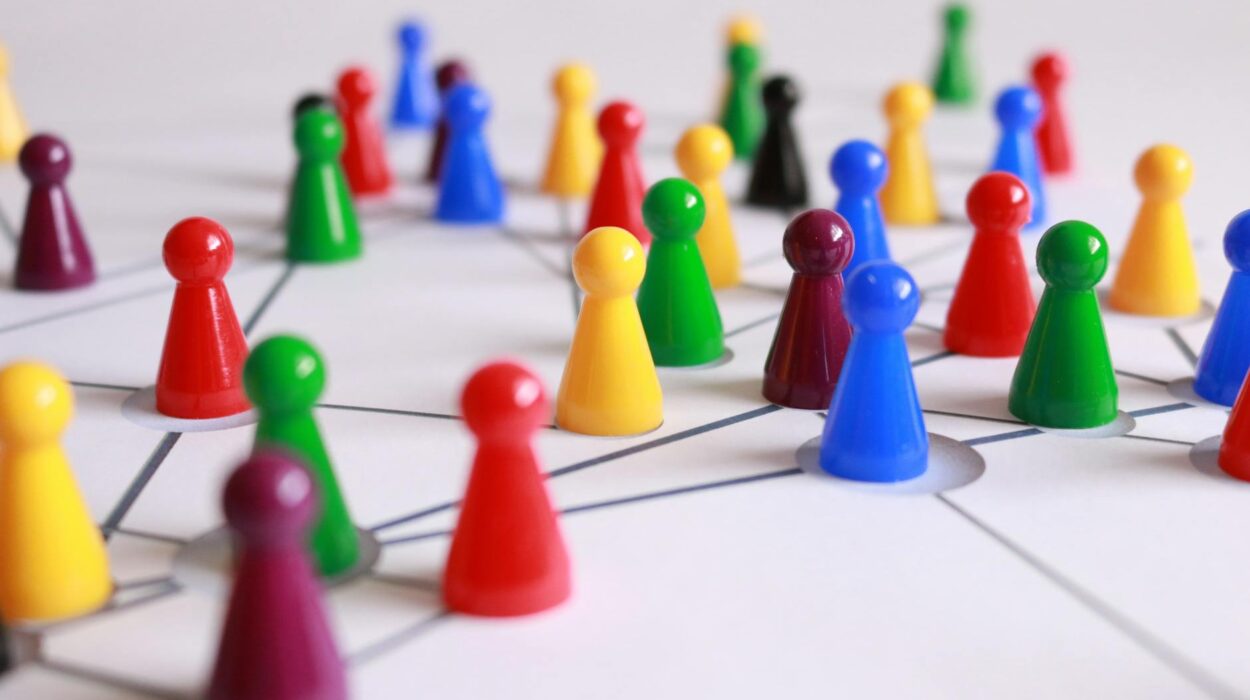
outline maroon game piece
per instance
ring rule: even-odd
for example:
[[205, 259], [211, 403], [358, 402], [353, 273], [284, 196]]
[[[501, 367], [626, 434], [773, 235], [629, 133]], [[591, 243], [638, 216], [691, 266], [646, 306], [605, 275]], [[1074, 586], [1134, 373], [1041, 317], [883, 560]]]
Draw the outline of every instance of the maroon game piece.
[[854, 243], [851, 228], [842, 216], [830, 210], [812, 209], [800, 214], [787, 226], [783, 239], [783, 252], [794, 273], [766, 362], [763, 396], [773, 403], [800, 409], [827, 409], [832, 399], [852, 332], [842, 308], [843, 281], [842, 273], [852, 257]]
[[446, 565], [442, 588], [445, 604], [452, 611], [485, 616], [513, 616], [539, 612], [563, 602], [570, 594], [570, 563], [532, 443], [534, 431], [549, 418], [549, 403], [540, 381], [530, 370], [511, 362], [497, 362], [478, 369], [463, 388], [461, 407], [466, 422], [479, 443]]
[[[444, 98], [453, 87], [470, 80], [470, 72], [465, 64], [457, 60], [449, 60], [441, 63], [436, 72], [436, 81], [439, 92], [440, 99]], [[438, 118], [434, 143], [429, 156], [425, 177], [426, 182], [434, 183], [439, 180], [439, 174], [446, 145], [448, 127], [441, 109]]]
[[315, 497], [313, 483], [306, 469], [284, 453], [259, 451], [238, 467], [230, 477], [222, 494], [225, 516], [236, 537], [237, 557], [233, 585], [208, 694], [209, 700], [335, 700], [348, 697], [343, 665], [323, 610], [319, 585], [306, 553], [306, 530], [314, 511]]
[[1034, 85], [1043, 102], [1042, 116], [1036, 128], [1035, 134], [1038, 153], [1045, 172], [1049, 174], [1062, 174], [1071, 172], [1075, 166], [1064, 107], [1059, 93], [1068, 73], [1067, 63], [1061, 55], [1056, 53], [1045, 53], [1038, 57], [1032, 67]]
[[644, 117], [641, 111], [630, 103], [619, 101], [608, 104], [601, 112], [598, 121], [598, 131], [605, 145], [598, 178], [592, 194], [587, 222], [583, 234], [602, 226], [617, 226], [629, 231], [644, 245], [650, 244], [651, 236], [643, 223], [641, 211], [645, 188], [637, 151], [637, 143], [644, 125]]
[[345, 136], [341, 160], [346, 178], [353, 195], [364, 195], [384, 194], [391, 188], [393, 180], [387, 158], [381, 127], [370, 108], [377, 89], [372, 76], [365, 68], [351, 67], [342, 72], [337, 83], [337, 101]]
[[66, 144], [58, 137], [48, 134], [36, 134], [26, 141], [19, 154], [19, 166], [31, 185], [21, 232], [15, 271], [15, 288], [29, 290], [63, 290], [85, 286], [95, 279], [94, 262], [64, 183], [72, 165], [72, 156]]

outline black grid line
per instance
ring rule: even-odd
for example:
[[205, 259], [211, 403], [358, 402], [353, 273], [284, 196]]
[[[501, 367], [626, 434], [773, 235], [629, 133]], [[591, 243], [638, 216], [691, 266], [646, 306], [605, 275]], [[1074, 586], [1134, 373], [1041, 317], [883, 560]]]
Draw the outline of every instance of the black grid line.
[[34, 663], [48, 670], [94, 684], [107, 687], [125, 692], [163, 700], [185, 700], [188, 694], [168, 689], [159, 688], [144, 683], [102, 672], [95, 669], [86, 668], [62, 662], [45, 659], [40, 659]]
[[393, 649], [418, 637], [439, 623], [449, 618], [452, 614], [446, 610], [441, 610], [398, 632], [371, 644], [359, 650], [344, 660], [347, 665], [357, 667], [365, 664]]
[[1113, 371], [1118, 375], [1144, 382], [1162, 386], [1166, 386], [1170, 383], [1167, 381], [1124, 370], [1116, 369]]
[[1165, 332], [1175, 346], [1191, 366], [1196, 366], [1198, 358], [1194, 351], [1179, 333], [1176, 328], [1168, 327]]
[[125, 392], [132, 392], [139, 391], [140, 387], [103, 383], [72, 380], [68, 382], [71, 386], [79, 388], [111, 390]]
[[777, 312], [756, 320], [747, 323], [739, 327], [725, 332], [723, 337], [729, 338], [769, 323], [776, 320], [780, 317], [781, 312]]

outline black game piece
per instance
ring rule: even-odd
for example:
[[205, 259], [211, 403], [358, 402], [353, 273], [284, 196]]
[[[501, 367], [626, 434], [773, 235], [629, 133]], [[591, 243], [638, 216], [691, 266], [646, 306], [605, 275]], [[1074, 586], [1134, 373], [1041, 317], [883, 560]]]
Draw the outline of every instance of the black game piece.
[[805, 206], [808, 200], [805, 170], [792, 121], [792, 114], [800, 99], [798, 88], [792, 79], [785, 76], [774, 76], [763, 85], [762, 96], [767, 114], [766, 127], [756, 153], [746, 198], [747, 203], [760, 206], [787, 208]]

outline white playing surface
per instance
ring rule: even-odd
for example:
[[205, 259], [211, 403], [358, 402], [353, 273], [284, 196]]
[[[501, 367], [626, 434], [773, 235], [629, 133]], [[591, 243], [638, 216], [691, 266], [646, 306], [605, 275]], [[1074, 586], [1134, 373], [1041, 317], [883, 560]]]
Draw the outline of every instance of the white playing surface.
[[[32, 126], [64, 134], [77, 160], [69, 183], [103, 276], [91, 289], [54, 295], [18, 294], [7, 288], [14, 247], [0, 235], [0, 362], [30, 356], [55, 364], [76, 384], [77, 416], [65, 439], [87, 502], [108, 533], [118, 599], [101, 613], [20, 635], [37, 657], [0, 683], [3, 698], [189, 696], [201, 691], [212, 661], [223, 599], [173, 561], [187, 542], [220, 526], [219, 485], [250, 445], [251, 427], [169, 434], [124, 417], [121, 404], [155, 376], [173, 284], [160, 264], [160, 240], [180, 217], [205, 214], [227, 225], [238, 245], [229, 291], [253, 341], [285, 330], [306, 335], [325, 353], [330, 383], [318, 414], [354, 519], [384, 544], [375, 570], [327, 591], [327, 602], [357, 698], [1235, 697], [1250, 692], [1250, 486], [1193, 466], [1192, 446], [1222, 431], [1225, 411], [1186, 404], [1164, 385], [1188, 376], [1210, 320], [1166, 324], [1106, 314], [1123, 409], [1136, 417], [1131, 434], [1094, 440], [1039, 432], [1012, 421], [1004, 404], [1014, 362], [946, 356], [938, 333], [970, 233], [962, 213], [962, 194], [988, 161], [995, 138], [987, 100], [971, 111], [940, 110], [927, 128], [948, 225], [889, 232], [894, 253], [925, 289], [924, 305], [908, 339], [930, 431], [966, 442], [985, 458], [985, 474], [969, 485], [939, 493], [872, 490], [799, 472], [795, 452], [822, 429], [819, 414], [770, 407], [759, 395], [762, 366], [789, 274], [779, 250], [784, 216], [734, 206], [749, 284], [719, 295], [733, 361], [710, 370], [662, 371], [666, 420], [659, 432], [624, 440], [542, 431], [538, 444], [575, 564], [575, 596], [563, 608], [506, 622], [449, 615], [439, 608], [438, 579], [473, 443], [454, 415], [461, 383], [477, 364], [504, 355], [529, 362], [554, 394], [574, 322], [576, 292], [566, 271], [571, 232], [583, 216], [535, 193], [552, 112], [546, 86], [553, 66], [572, 56], [597, 66], [601, 97], [630, 96], [648, 113], [643, 166], [650, 180], [676, 173], [669, 151], [682, 129], [707, 117], [720, 86], [720, 27], [730, 8], [654, 2], [607, 5], [549, 1], [489, 9], [449, 3], [429, 9], [435, 56], [464, 55], [497, 101], [488, 136], [510, 189], [507, 226], [452, 229], [427, 220], [433, 193], [412, 181], [426, 158], [423, 138], [394, 138], [390, 154], [403, 185], [391, 200], [361, 205], [368, 250], [359, 263], [294, 269], [281, 259], [285, 184], [293, 164], [287, 112], [294, 97], [354, 59], [375, 67], [388, 109], [398, 7], [359, 9], [352, 3], [23, 3], [4, 12], [15, 86]], [[1246, 205], [1246, 8], [1211, 4], [1154, 14], [1137, 3], [1046, 2], [1029, 9], [1003, 2], [979, 8], [974, 45], [986, 94], [1022, 76], [1029, 56], [1046, 45], [1065, 48], [1075, 71], [1069, 103], [1082, 172], [1050, 188], [1051, 219], [1086, 218], [1120, 251], [1138, 200], [1130, 176], [1138, 152], [1168, 139], [1190, 150], [1198, 173], [1186, 203], [1206, 300], [1217, 303], [1229, 271], [1219, 249], [1224, 223]], [[935, 8], [923, 3], [847, 9], [817, 3], [765, 12], [769, 68], [793, 71], [806, 93], [799, 119], [815, 206], [834, 201], [824, 167], [834, 146], [850, 137], [882, 138], [877, 102], [890, 81], [928, 75], [936, 40]], [[20, 222], [26, 187], [12, 166], [0, 169], [0, 208], [14, 227]], [[725, 185], [737, 197], [746, 174], [735, 168]]]

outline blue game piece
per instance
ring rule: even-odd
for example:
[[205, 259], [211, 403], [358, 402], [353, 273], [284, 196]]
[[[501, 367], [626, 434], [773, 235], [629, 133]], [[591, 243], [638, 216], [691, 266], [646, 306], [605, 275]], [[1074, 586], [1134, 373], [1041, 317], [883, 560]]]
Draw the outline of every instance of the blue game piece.
[[850, 225], [854, 241], [854, 250], [850, 263], [843, 274], [848, 275], [864, 263], [873, 260], [890, 260], [890, 255], [885, 233], [885, 226], [877, 193], [884, 183], [888, 167], [884, 153], [872, 143], [862, 140], [851, 140], [837, 149], [830, 162], [830, 174], [840, 194], [833, 210], [843, 216]]
[[497, 223], [503, 219], [504, 195], [502, 185], [493, 166], [483, 130], [492, 103], [486, 93], [472, 83], [465, 83], [451, 89], [444, 104], [448, 133], [435, 216], [439, 221], [468, 224]]
[[1194, 391], [1204, 399], [1226, 406], [1232, 406], [1250, 369], [1250, 209], [1237, 214], [1227, 226], [1224, 239], [1224, 253], [1233, 270], [1213, 322], [1198, 359], [1194, 384]]
[[408, 21], [401, 24], [398, 34], [401, 52], [400, 68], [391, 115], [391, 127], [398, 129], [422, 129], [432, 127], [436, 122], [439, 105], [439, 99], [434, 73], [426, 54], [427, 33], [425, 27], [417, 21]]
[[1032, 216], [1025, 228], [1031, 229], [1043, 226], [1046, 218], [1046, 208], [1040, 160], [1036, 148], [1035, 129], [1041, 118], [1043, 108], [1040, 96], [1031, 88], [1023, 86], [1009, 86], [1001, 92], [995, 104], [995, 114], [1001, 128], [1001, 138], [990, 171], [1000, 171], [1012, 173], [1021, 179], [1028, 189], [1032, 200]]
[[915, 281], [905, 269], [890, 261], [867, 262], [849, 276], [843, 299], [844, 310], [854, 330], [826, 420], [820, 448], [821, 469], [837, 477], [866, 482], [897, 482], [922, 475], [927, 468], [929, 441], [915, 386], [903, 332], [918, 312], [920, 297]]

